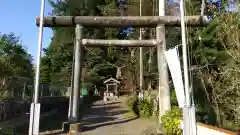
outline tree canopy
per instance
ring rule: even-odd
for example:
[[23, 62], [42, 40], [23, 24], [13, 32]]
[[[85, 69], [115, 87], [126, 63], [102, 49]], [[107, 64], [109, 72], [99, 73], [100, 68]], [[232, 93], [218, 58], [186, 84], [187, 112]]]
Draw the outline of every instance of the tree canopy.
[[[20, 38], [16, 36], [12, 33], [8, 34], [0, 34], [0, 65], [1, 63], [0, 70], [0, 92], [1, 94], [6, 91], [11, 91], [13, 87], [17, 87], [20, 85], [21, 81], [25, 80], [29, 81], [29, 79], [32, 83], [33, 72], [32, 57], [23, 47], [20, 41]], [[16, 80], [18, 80], [18, 85]]]

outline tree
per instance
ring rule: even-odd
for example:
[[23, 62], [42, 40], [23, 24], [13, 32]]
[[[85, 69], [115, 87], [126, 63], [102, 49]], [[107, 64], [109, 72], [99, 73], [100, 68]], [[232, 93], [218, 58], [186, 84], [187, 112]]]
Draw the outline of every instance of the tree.
[[[75, 37], [75, 33], [73, 28], [54, 28], [53, 30], [54, 36], [52, 37], [52, 41], [49, 47], [45, 49], [45, 55], [42, 59], [43, 66], [41, 68], [41, 81], [48, 84], [53, 85], [70, 86], [71, 84], [73, 54], [73, 50]], [[70, 15], [74, 16], [81, 15], [99, 15], [101, 14], [97, 7], [103, 1], [89, 0], [84, 2], [77, 0], [71, 0], [67, 1], [49, 1], [53, 8], [52, 15]], [[92, 49], [92, 53], [93, 52], [97, 51], [100, 56], [95, 56], [87, 51], [88, 48], [84, 48], [84, 56], [86, 56], [84, 62], [85, 67], [88, 68], [87, 72], [88, 72], [85, 80], [92, 80], [89, 78], [97, 78], [98, 74], [104, 74], [100, 68], [101, 67], [106, 69], [106, 66], [100, 66], [97, 64], [101, 64], [103, 58], [102, 57], [106, 55], [104, 49]], [[84, 28], [84, 38], [104, 38], [104, 35], [101, 34], [102, 29], [98, 29]], [[93, 61], [94, 65], [91, 64], [91, 61]], [[95, 67], [99, 67], [96, 71]], [[98, 80], [97, 82], [99, 82], [103, 80]], [[87, 75], [92, 75], [90, 76]], [[107, 75], [102, 75], [105, 76]]]
[[[31, 55], [27, 53], [27, 51], [23, 48], [19, 39], [20, 38], [16, 36], [12, 33], [8, 34], [1, 34], [0, 37], [0, 65], [1, 63], [0, 72], [0, 82], [1, 80], [0, 87], [1, 93], [7, 90], [11, 91], [13, 86], [17, 87], [17, 82], [14, 82], [14, 78], [18, 78], [18, 80], [22, 80], [19, 78], [29, 78], [31, 81], [33, 70], [32, 59]], [[12, 85], [12, 80], [15, 84], [16, 85]]]
[[[205, 10], [205, 15], [210, 15], [214, 18], [209, 23], [207, 27], [201, 28], [194, 28], [188, 27], [187, 31], [188, 47], [189, 47], [190, 69], [192, 77], [190, 77], [194, 84], [192, 85], [194, 93], [195, 103], [197, 107], [197, 115], [198, 121], [228, 129], [235, 130], [239, 127], [239, 113], [237, 113], [239, 104], [239, 87], [237, 76], [238, 76], [239, 64], [238, 60], [239, 55], [238, 51], [239, 37], [239, 16], [234, 13], [226, 13], [224, 6], [217, 8], [212, 2]], [[187, 15], [195, 15], [200, 14], [200, 7], [199, 1], [192, 0], [190, 1], [185, 1], [186, 5], [186, 11]], [[179, 29], [171, 28], [168, 31], [168, 44], [173, 45], [181, 43], [181, 37]], [[176, 36], [175, 40], [172, 39]], [[181, 55], [181, 49], [180, 51], [180, 57]]]
[[[139, 63], [139, 59], [138, 52], [135, 48], [117, 48], [113, 47], [109, 48], [88, 48], [84, 47], [86, 59], [85, 60], [85, 65], [88, 70], [89, 74], [88, 73], [85, 80], [93, 80], [89, 78], [100, 78], [97, 83], [100, 84], [108, 75], [115, 76], [116, 74], [116, 67], [121, 67], [127, 64], [123, 77], [128, 79], [127, 81], [132, 83], [131, 87], [134, 87], [138, 85], [139, 73], [138, 67]], [[52, 77], [50, 82], [57, 84], [57, 83], [62, 84], [63, 82], [68, 86], [70, 85], [72, 64], [72, 52], [74, 41], [74, 28], [53, 28], [54, 34], [49, 48], [47, 48], [48, 52], [45, 59], [49, 58], [51, 64], [51, 68], [45, 65], [42, 69], [44, 70], [43, 76], [47, 77], [50, 76]], [[111, 15], [115, 16], [119, 16], [120, 12], [116, 6], [115, 0], [108, 0], [100, 1], [102, 0], [95, 1], [89, 0], [84, 2], [75, 0], [71, 0], [67, 1], [50, 1], [53, 8], [52, 15], [70, 15], [74, 16], [81, 15], [94, 15], [107, 16]], [[120, 38], [119, 35], [119, 29], [94, 29], [84, 28], [84, 34], [85, 38], [112, 39]], [[151, 0], [151, 2], [143, 0], [143, 15], [151, 15], [155, 12], [157, 1], [155, 0]], [[128, 7], [124, 15], [139, 15], [139, 0], [129, 0]], [[132, 35], [126, 38], [134, 39], [138, 38], [139, 34], [139, 29], [134, 29]], [[148, 48], [144, 48], [144, 62], [147, 63], [148, 53]], [[150, 38], [149, 31], [147, 28], [143, 36], [145, 38]], [[152, 71], [157, 72], [156, 64], [155, 63]], [[92, 65], [88, 63], [95, 63], [95, 66], [90, 66]], [[61, 76], [61, 81], [59, 80], [59, 76]], [[147, 64], [143, 66], [145, 66], [147, 70]], [[146, 69], [144, 73], [148, 72]], [[109, 71], [108, 73], [103, 70]]]
[[[234, 13], [226, 13], [225, 11], [217, 9], [213, 6], [209, 6], [214, 9], [207, 11], [215, 18], [210, 21], [208, 27], [196, 30], [195, 28], [195, 32], [191, 31], [190, 39], [190, 43], [192, 50], [192, 54], [193, 74], [196, 82], [193, 84], [196, 95], [195, 97], [197, 101], [200, 111], [207, 110], [205, 117], [209, 116], [207, 120], [203, 120], [204, 122], [208, 122], [216, 125], [220, 127], [235, 130], [239, 127], [239, 115], [238, 111], [237, 106], [239, 106], [239, 86], [238, 79], [239, 61], [238, 63], [239, 55], [238, 51], [239, 37], [239, 16]], [[203, 95], [200, 98], [199, 95]]]

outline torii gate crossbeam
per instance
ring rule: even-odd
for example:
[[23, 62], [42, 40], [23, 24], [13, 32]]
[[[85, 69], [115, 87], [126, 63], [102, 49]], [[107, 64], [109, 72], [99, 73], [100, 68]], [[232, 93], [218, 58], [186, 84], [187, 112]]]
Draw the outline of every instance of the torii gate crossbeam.
[[[83, 26], [84, 27], [101, 27], [114, 28], [118, 28], [126, 26], [131, 26], [135, 28], [156, 28], [158, 24], [162, 24], [166, 26], [176, 27], [180, 27], [180, 21], [181, 21], [180, 17], [176, 16], [45, 16], [43, 20], [44, 27], [72, 27], [77, 25], [78, 24]], [[191, 26], [204, 26], [207, 22], [207, 17], [197, 16], [186, 16], [185, 20], [185, 24]], [[40, 21], [40, 17], [36, 17], [36, 23], [39, 27]]]

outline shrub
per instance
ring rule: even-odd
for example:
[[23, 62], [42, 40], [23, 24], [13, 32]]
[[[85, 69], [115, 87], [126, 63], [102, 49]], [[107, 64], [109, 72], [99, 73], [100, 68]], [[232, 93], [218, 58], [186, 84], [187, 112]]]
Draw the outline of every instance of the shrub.
[[151, 117], [153, 113], [153, 105], [149, 99], [147, 98], [145, 99], [140, 101], [138, 105], [139, 111], [140, 116], [149, 117]]
[[138, 102], [138, 98], [136, 96], [132, 96], [134, 97], [130, 97], [127, 101], [127, 104], [130, 110], [132, 110], [135, 114], [139, 116]]
[[178, 103], [175, 90], [172, 90], [170, 94], [171, 96], [170, 95], [171, 100], [170, 98], [171, 102], [171, 105], [174, 106], [178, 106]]
[[165, 131], [168, 135], [182, 135], [182, 131], [180, 127], [180, 121], [182, 114], [182, 113], [181, 109], [175, 106], [171, 108], [173, 109], [167, 112], [166, 113], [163, 117], [162, 115], [161, 121], [162, 119], [162, 123]]
[[[171, 103], [171, 107], [178, 106], [178, 103], [175, 90], [171, 90], [170, 94], [171, 96], [170, 97]], [[155, 117], [158, 121], [159, 116], [158, 118], [159, 112], [159, 106], [158, 97], [155, 98], [157, 103], [156, 102], [157, 106], [156, 104], [156, 110], [155, 111], [153, 110], [154, 111], [154, 115], [157, 117]]]
[[11, 127], [1, 127], [0, 130], [0, 135], [13, 135], [14, 133], [13, 128]]
[[129, 108], [132, 108], [134, 104], [135, 101], [136, 103], [137, 97], [135, 96], [130, 97], [127, 101], [127, 104]]

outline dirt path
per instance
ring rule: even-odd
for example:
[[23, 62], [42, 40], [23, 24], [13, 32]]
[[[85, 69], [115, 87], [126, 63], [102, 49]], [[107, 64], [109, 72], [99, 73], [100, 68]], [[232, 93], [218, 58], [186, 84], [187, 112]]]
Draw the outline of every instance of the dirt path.
[[89, 109], [88, 113], [84, 116], [82, 120], [83, 130], [81, 134], [82, 135], [153, 135], [153, 133], [157, 133], [155, 131], [155, 127], [156, 123], [153, 121], [146, 119], [141, 119], [134, 116], [130, 117], [125, 116], [127, 112], [128, 114], [128, 110], [124, 102], [124, 98], [120, 98], [119, 100], [112, 101], [108, 101], [108, 102], [104, 104], [105, 103], [101, 100], [94, 103], [91, 109]]
[[[105, 103], [101, 100], [94, 102], [91, 108], [88, 108], [86, 112], [85, 110], [81, 121], [82, 132], [78, 134], [80, 135], [156, 135], [156, 122], [153, 121], [148, 119], [141, 119], [133, 115], [129, 115], [129, 111], [126, 105], [125, 106], [126, 97], [120, 97], [120, 98], [114, 101], [109, 101]], [[67, 135], [67, 133], [63, 133], [60, 128], [59, 130], [50, 130], [43, 132], [41, 132], [41, 135]]]

